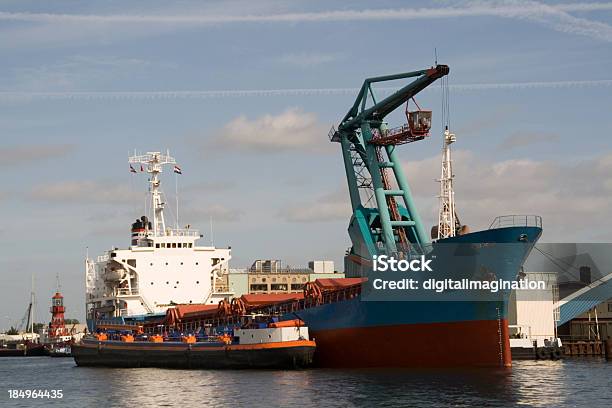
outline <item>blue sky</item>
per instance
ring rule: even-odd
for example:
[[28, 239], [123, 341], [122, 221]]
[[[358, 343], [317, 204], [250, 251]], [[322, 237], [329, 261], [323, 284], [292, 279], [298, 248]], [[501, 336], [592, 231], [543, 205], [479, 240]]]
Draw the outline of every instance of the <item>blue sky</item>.
[[[451, 125], [459, 140], [455, 146], [458, 210], [463, 222], [482, 229], [499, 213], [535, 213], [544, 216], [545, 242], [609, 241], [612, 224], [608, 213], [612, 199], [612, 74], [612, 3], [544, 2], [518, 1], [472, 2], [318, 1], [144, 2], [2, 1], [0, 5], [0, 207], [3, 215], [0, 233], [1, 328], [20, 319], [26, 307], [31, 273], [35, 274], [39, 313], [45, 316], [58, 272], [71, 317], [83, 318], [84, 281], [83, 262], [87, 246], [93, 255], [114, 245], [127, 246], [129, 223], [141, 214], [146, 178], [128, 173], [127, 152], [169, 149], [184, 170], [179, 182], [182, 222], [198, 226], [207, 234], [209, 216], [214, 218], [215, 244], [233, 246], [233, 267], [247, 267], [254, 258], [277, 257], [297, 267], [312, 259], [332, 258], [341, 268], [343, 252], [350, 244], [345, 230], [350, 216], [340, 149], [327, 141], [327, 130], [345, 114], [365, 77], [425, 68], [433, 64], [435, 47], [439, 62], [451, 66]], [[420, 105], [434, 109], [434, 126], [430, 140], [403, 147], [401, 152], [423, 219], [429, 227], [434, 220], [441, 145], [439, 113], [441, 95], [438, 83], [418, 97]], [[172, 196], [175, 178], [166, 174], [166, 191]], [[401, 112], [390, 117], [391, 125], [402, 123]]]

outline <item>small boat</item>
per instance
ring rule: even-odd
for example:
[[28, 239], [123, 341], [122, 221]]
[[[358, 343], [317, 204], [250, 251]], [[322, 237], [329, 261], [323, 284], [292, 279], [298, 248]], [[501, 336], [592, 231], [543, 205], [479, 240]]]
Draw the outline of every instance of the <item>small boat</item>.
[[312, 364], [316, 343], [308, 338], [308, 329], [297, 319], [289, 322], [272, 323], [242, 328], [231, 328], [220, 335], [205, 336], [198, 333], [191, 334], [173, 333], [175, 335], [119, 333], [101, 333], [83, 338], [80, 343], [72, 345], [72, 354], [78, 366], [137, 367], [227, 369], [262, 368], [302, 368]]
[[48, 353], [50, 357], [72, 357], [71, 347], [68, 343], [63, 345], [51, 345], [48, 349]]
[[8, 344], [0, 348], [0, 357], [22, 357], [39, 356], [43, 356], [47, 354], [46, 350], [42, 344], [35, 343], [27, 341], [22, 343], [16, 343]]

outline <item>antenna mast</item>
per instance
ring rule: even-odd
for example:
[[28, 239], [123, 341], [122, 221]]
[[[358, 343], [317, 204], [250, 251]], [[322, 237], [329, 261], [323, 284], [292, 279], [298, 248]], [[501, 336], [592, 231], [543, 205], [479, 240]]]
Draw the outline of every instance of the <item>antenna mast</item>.
[[459, 227], [459, 223], [456, 215], [453, 182], [454, 175], [452, 168], [452, 162], [450, 145], [456, 141], [456, 135], [450, 132], [447, 126], [444, 133], [442, 165], [441, 177], [438, 181], [440, 182], [439, 210], [438, 229], [437, 239], [453, 237], [455, 236]]
[[128, 163], [137, 163], [145, 166], [145, 171], [150, 174], [149, 182], [150, 184], [151, 206], [153, 225], [153, 231], [155, 236], [164, 236], [166, 228], [163, 211], [165, 204], [162, 200], [162, 194], [160, 190], [160, 186], [161, 182], [159, 176], [163, 170], [163, 166], [168, 164], [175, 165], [177, 161], [167, 153], [165, 155], [160, 152], [148, 152], [143, 155], [136, 155], [129, 157]]

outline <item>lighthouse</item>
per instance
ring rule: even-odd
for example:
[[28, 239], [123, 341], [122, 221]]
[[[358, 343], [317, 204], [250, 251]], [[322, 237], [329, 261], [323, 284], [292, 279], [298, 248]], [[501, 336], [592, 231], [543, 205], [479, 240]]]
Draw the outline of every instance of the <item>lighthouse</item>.
[[63, 341], [62, 336], [68, 336], [67, 330], [65, 326], [65, 322], [64, 318], [65, 308], [63, 304], [63, 297], [60, 292], [56, 292], [52, 298], [52, 305], [50, 310], [52, 317], [49, 327], [49, 338], [53, 341]]

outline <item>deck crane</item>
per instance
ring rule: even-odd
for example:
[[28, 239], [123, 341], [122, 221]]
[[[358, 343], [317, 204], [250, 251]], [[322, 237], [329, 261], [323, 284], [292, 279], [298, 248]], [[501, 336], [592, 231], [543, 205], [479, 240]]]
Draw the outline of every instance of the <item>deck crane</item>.
[[[428, 136], [431, 125], [431, 111], [421, 110], [414, 100], [416, 94], [449, 72], [448, 65], [437, 65], [428, 69], [405, 73], [370, 78], [365, 80], [352, 107], [336, 129], [332, 127], [329, 134], [330, 140], [341, 145], [353, 214], [348, 229], [352, 245], [345, 258], [345, 270], [348, 276], [359, 276], [361, 266], [370, 263], [373, 255], [386, 254], [405, 254], [412, 246], [426, 245], [429, 240], [417, 211], [396, 150], [397, 145], [418, 141]], [[383, 100], [377, 101], [372, 84], [405, 79], [416, 78]], [[394, 129], [388, 129], [384, 118], [405, 103], [408, 124]], [[410, 100], [414, 101], [417, 109], [413, 111], [407, 110]], [[396, 196], [404, 202], [398, 203]], [[372, 104], [368, 107], [369, 99]]]

